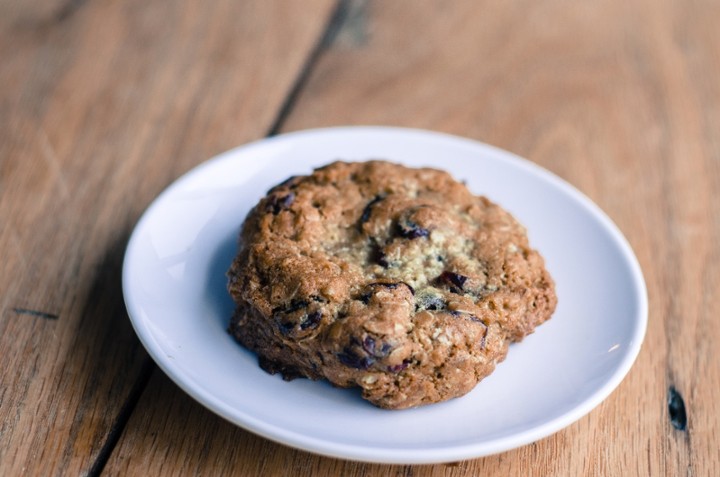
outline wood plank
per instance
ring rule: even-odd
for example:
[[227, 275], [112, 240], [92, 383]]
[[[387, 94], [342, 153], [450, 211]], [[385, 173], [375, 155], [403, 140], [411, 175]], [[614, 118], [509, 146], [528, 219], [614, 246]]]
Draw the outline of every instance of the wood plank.
[[[158, 373], [154, 376], [107, 468], [114, 474], [138, 474], [148, 469], [174, 474], [195, 471], [249, 475], [415, 475], [720, 475], [720, 406], [713, 392], [720, 387], [720, 351], [713, 344], [720, 336], [716, 296], [720, 286], [720, 140], [716, 133], [720, 127], [720, 30], [714, 27], [720, 4], [704, 1], [676, 3], [668, 1], [544, 2], [509, 1], [449, 2], [408, 0], [391, 2], [352, 1], [344, 24], [311, 73], [283, 129], [293, 130], [342, 124], [386, 124], [433, 129], [475, 138], [519, 153], [568, 180], [596, 201], [622, 229], [638, 255], [649, 287], [650, 321], [646, 342], [636, 364], [621, 386], [599, 408], [568, 428], [537, 443], [507, 453], [448, 466], [381, 466], [326, 459], [265, 441], [222, 421], [192, 402]], [[683, 397], [689, 419], [685, 431], [672, 427], [667, 396], [672, 387]]]
[[289, 4], [279, 1], [171, 1], [0, 1], [0, 250], [4, 251], [0, 269], [0, 357], [0, 475], [74, 475], [90, 473], [109, 437], [136, 383], [141, 386], [147, 358], [126, 318], [120, 285], [120, 269], [126, 240], [140, 213], [167, 184], [194, 165], [237, 144], [263, 136], [272, 125], [324, 28], [334, 2], [326, 0]]

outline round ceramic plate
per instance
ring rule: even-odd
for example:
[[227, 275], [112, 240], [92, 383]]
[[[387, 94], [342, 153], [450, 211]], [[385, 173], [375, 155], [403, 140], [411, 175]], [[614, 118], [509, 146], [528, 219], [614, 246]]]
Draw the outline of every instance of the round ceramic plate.
[[[298, 132], [263, 140], [224, 153], [182, 176], [155, 200], [138, 223], [128, 245], [123, 270], [123, 288], [128, 312], [139, 338], [159, 366], [187, 393], [223, 418], [267, 438], [308, 451], [346, 459], [386, 463], [434, 463], [468, 459], [508, 450], [548, 436], [582, 417], [607, 397], [626, 375], [639, 351], [647, 323], [647, 296], [641, 270], [626, 240], [602, 211], [578, 191], [554, 175], [507, 152], [474, 141], [426, 131], [378, 127], [346, 127]], [[521, 343], [511, 346], [507, 359], [468, 395], [446, 402], [403, 411], [380, 410], [362, 400], [357, 391], [332, 388], [328, 383], [299, 379], [288, 383], [259, 369], [256, 356], [239, 346], [226, 331], [234, 307], [226, 291], [226, 272], [235, 254], [238, 232], [247, 213], [270, 187], [291, 175], [304, 174], [335, 159], [354, 161], [381, 158], [412, 166], [431, 166], [447, 170], [477, 194], [485, 195], [514, 214], [527, 227], [532, 246], [541, 252], [556, 283], [559, 305], [552, 319]]]

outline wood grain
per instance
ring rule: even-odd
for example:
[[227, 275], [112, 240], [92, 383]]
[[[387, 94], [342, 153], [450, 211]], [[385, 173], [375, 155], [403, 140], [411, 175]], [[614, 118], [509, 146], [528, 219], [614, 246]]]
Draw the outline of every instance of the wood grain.
[[[220, 420], [191, 402], [162, 376], [154, 376], [109, 464], [110, 473], [137, 474], [148, 468], [178, 475], [187, 469], [233, 471], [241, 475], [415, 475], [720, 475], [720, 406], [713, 395], [720, 386], [720, 353], [713, 342], [720, 338], [718, 312], [720, 229], [720, 141], [716, 133], [720, 125], [720, 34], [713, 24], [720, 11], [714, 2], [513, 2], [354, 1], [331, 46], [321, 55], [291, 112], [284, 130], [347, 124], [386, 124], [434, 129], [476, 138], [522, 154], [571, 182], [597, 202], [620, 226], [637, 253], [647, 279], [650, 302], [650, 322], [646, 341], [634, 369], [607, 401], [571, 427], [532, 445], [492, 457], [450, 465], [422, 466], [385, 466], [345, 462], [306, 454], [257, 438]], [[686, 431], [676, 430], [669, 420], [667, 395], [673, 385], [684, 399], [689, 419]]]
[[[711, 390], [720, 388], [720, 353], [714, 343], [720, 336], [715, 300], [720, 288], [720, 150], [717, 132], [720, 125], [720, 34], [712, 21], [720, 12], [717, 2], [553, 2], [461, 2], [448, 6], [429, 1], [414, 9], [401, 2], [363, 4], [366, 21], [354, 23], [364, 33], [349, 35], [321, 58], [285, 127], [289, 130], [330, 125], [379, 123], [434, 129], [476, 138], [523, 155], [570, 181], [597, 202], [619, 225], [638, 254], [649, 287], [650, 323], [644, 348], [632, 372], [610, 399], [584, 419], [559, 434], [515, 453], [474, 461], [469, 475], [527, 474], [529, 465], [540, 475], [716, 475], [720, 473], [720, 407]], [[689, 420], [686, 432], [675, 429], [669, 421], [667, 397], [672, 386], [684, 397]]]
[[264, 1], [169, 2], [69, 0], [0, 2], [0, 249], [3, 257], [0, 266], [0, 357], [0, 475], [75, 475], [97, 472], [99, 463], [108, 454], [152, 368], [126, 317], [120, 285], [120, 268], [127, 236], [141, 212], [163, 187], [192, 166], [221, 151], [268, 133], [323, 31], [334, 3], [327, 0], [290, 4]]
[[[302, 8], [289, 2], [122, 2], [69, 0], [0, 3], [0, 248], [4, 253], [0, 271], [0, 354], [8, 362], [0, 371], [0, 474], [88, 472], [107, 441], [117, 416], [125, 411], [130, 418], [104, 469], [110, 475], [311, 475], [315, 476], [616, 475], [720, 475], [720, 349], [720, 307], [715, 300], [720, 290], [720, 32], [720, 3], [709, 0], [569, 2], [400, 0], [389, 2], [354, 0], [344, 3], [342, 22], [315, 63], [306, 60], [321, 37], [333, 4], [319, 0]], [[597, 202], [624, 232], [639, 258], [649, 288], [650, 316], [646, 341], [632, 372], [604, 403], [572, 426], [540, 442], [495, 456], [447, 465], [391, 466], [355, 463], [316, 456], [267, 441], [223, 421], [194, 402], [147, 362], [125, 318], [118, 282], [121, 255], [130, 227], [151, 198], [179, 174], [209, 156], [274, 129], [291, 130], [342, 124], [384, 124], [426, 128], [472, 137], [518, 153], [565, 178]], [[685, 431], [673, 426], [667, 401], [670, 387], [683, 398], [688, 418]], [[301, 70], [309, 73], [294, 97], [290, 88]], [[275, 121], [281, 110], [290, 113], [285, 121]]]

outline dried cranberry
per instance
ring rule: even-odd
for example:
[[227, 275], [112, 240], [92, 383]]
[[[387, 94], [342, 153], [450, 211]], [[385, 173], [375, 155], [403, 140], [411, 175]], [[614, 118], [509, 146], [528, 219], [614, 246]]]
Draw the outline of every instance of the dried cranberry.
[[430, 232], [429, 230], [420, 226], [416, 223], [410, 220], [405, 220], [398, 223], [398, 232], [401, 237], [408, 239], [414, 239], [429, 236]]
[[379, 251], [379, 253], [375, 261], [380, 265], [385, 268], [387, 268], [390, 266], [390, 262], [388, 262], [386, 255], [381, 251]]
[[[303, 299], [298, 300], [292, 300], [290, 304], [273, 309], [277, 322], [281, 331], [285, 334], [291, 333], [297, 324], [297, 320], [287, 316], [308, 308], [309, 302]], [[320, 323], [322, 316], [322, 311], [315, 311], [310, 313], [305, 312], [302, 317], [299, 328], [303, 330], [316, 328]]]
[[372, 337], [368, 335], [363, 341], [363, 349], [370, 355], [374, 355], [375, 353], [376, 340]]
[[449, 286], [450, 290], [455, 293], [460, 293], [463, 291], [463, 287], [465, 283], [468, 279], [468, 277], [461, 275], [457, 273], [448, 271], [444, 271], [437, 279], [440, 283], [443, 283]]
[[378, 342], [374, 337], [367, 335], [363, 341], [362, 346], [362, 350], [370, 356], [374, 358], [382, 358], [388, 355], [392, 348], [390, 344], [386, 342]]
[[373, 240], [372, 239], [370, 246], [370, 255], [369, 260], [382, 266], [387, 269], [390, 265], [390, 263], [387, 259], [387, 257], [380, 245]]
[[288, 209], [295, 200], [295, 196], [294, 192], [289, 192], [288, 194], [283, 196], [277, 195], [271, 196], [266, 206], [266, 210], [271, 211], [275, 215], [279, 214], [283, 210]]
[[319, 311], [314, 311], [316, 312], [311, 313], [306, 317], [305, 321], [302, 322], [300, 326], [301, 330], [305, 330], [309, 328], [312, 329], [316, 328], [320, 322], [323, 314]]
[[337, 354], [339, 361], [346, 366], [358, 369], [366, 370], [375, 362], [374, 358], [366, 356], [360, 356], [354, 352], [351, 348], [346, 347], [342, 352]]
[[405, 359], [401, 364], [386, 367], [389, 372], [397, 373], [407, 368], [411, 361], [409, 359]]
[[360, 226], [369, 220], [372, 214], [372, 210], [375, 205], [379, 202], [385, 199], [385, 195], [378, 195], [370, 201], [364, 208], [359, 221]]
[[287, 322], [281, 321], [279, 323], [280, 331], [284, 334], [288, 334], [294, 329], [295, 323], [291, 322]]

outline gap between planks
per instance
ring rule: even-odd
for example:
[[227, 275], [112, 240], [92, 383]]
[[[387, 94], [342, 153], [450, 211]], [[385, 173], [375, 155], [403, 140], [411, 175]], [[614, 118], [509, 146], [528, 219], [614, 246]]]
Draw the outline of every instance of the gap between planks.
[[[286, 119], [292, 111], [297, 99], [322, 53], [331, 45], [333, 40], [342, 26], [348, 13], [350, 0], [338, 0], [323, 29], [315, 45], [311, 50], [299, 71], [278, 111], [278, 113], [267, 132], [266, 137], [276, 136], [282, 128]], [[151, 375], [157, 370], [157, 366], [151, 358], [147, 357], [141, 369], [140, 374], [114, 422], [102, 447], [97, 457], [90, 468], [87, 476], [92, 477], [101, 475], [141, 397], [150, 380]]]

